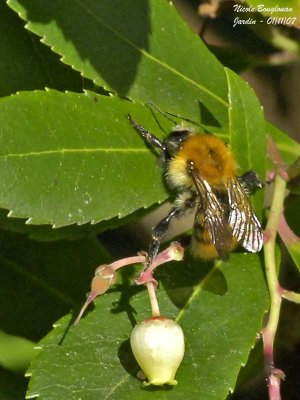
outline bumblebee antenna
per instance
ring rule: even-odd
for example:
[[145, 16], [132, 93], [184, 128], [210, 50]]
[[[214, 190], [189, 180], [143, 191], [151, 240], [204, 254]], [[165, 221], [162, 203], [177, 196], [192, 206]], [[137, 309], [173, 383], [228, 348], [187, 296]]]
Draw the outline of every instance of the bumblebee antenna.
[[128, 118], [130, 123], [133, 127], [145, 141], [151, 145], [151, 146], [156, 147], [161, 150], [164, 156], [166, 157], [168, 156], [168, 152], [166, 147], [162, 141], [158, 139], [158, 138], [145, 128], [139, 124], [132, 118], [130, 114], [128, 114]]
[[168, 120], [172, 122], [174, 125], [178, 125], [178, 122], [172, 119], [170, 116], [175, 117], [179, 119], [193, 124], [193, 125], [200, 126], [201, 126], [200, 124], [191, 119], [187, 118], [177, 115], [173, 114], [169, 112], [164, 112], [157, 107], [153, 102], [148, 102], [147, 105], [153, 109], [154, 109], [162, 115]]
[[[175, 125], [177, 125], [177, 122], [168, 116], [169, 115], [166, 115], [170, 113], [164, 112], [157, 107], [153, 102], [149, 102], [148, 101], [147, 106], [155, 110], [165, 117], [166, 119], [170, 121]], [[173, 116], [175, 116], [174, 114]]]

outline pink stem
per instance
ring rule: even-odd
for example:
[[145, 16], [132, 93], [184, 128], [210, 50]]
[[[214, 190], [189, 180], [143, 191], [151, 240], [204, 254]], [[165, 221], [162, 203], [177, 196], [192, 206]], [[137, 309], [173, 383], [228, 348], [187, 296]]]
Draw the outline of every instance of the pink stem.
[[137, 255], [139, 256], [134, 256], [121, 259], [114, 262], [110, 264], [110, 267], [116, 270], [125, 266], [137, 263], [141, 263], [145, 262], [146, 257], [143, 255]]

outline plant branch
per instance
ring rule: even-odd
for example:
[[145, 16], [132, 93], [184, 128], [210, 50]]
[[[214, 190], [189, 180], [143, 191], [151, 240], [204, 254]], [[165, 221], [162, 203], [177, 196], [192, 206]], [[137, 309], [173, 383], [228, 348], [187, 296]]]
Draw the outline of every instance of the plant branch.
[[291, 291], [287, 290], [283, 290], [282, 297], [286, 299], [287, 300], [291, 301], [295, 303], [300, 304], [300, 293], [298, 293]]
[[268, 379], [269, 400], [280, 400], [280, 382], [284, 377], [284, 373], [274, 367], [274, 341], [278, 325], [283, 291], [278, 281], [276, 268], [275, 249], [276, 238], [280, 219], [283, 209], [283, 204], [285, 195], [286, 181], [279, 174], [275, 176], [274, 185], [274, 192], [269, 217], [266, 228], [266, 234], [267, 240], [264, 246], [265, 269], [268, 286], [270, 294], [270, 301], [271, 301], [268, 321], [263, 331], [264, 353], [265, 367]]

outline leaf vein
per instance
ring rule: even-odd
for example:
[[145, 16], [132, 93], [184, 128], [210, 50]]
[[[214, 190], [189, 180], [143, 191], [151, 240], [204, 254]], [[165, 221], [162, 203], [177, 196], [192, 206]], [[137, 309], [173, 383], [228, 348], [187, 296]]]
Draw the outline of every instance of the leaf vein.
[[198, 296], [201, 292], [206, 283], [207, 283], [213, 274], [214, 274], [215, 270], [220, 269], [220, 266], [224, 263], [221, 261], [216, 261], [213, 267], [208, 273], [203, 280], [201, 280], [197, 286], [196, 285], [192, 294], [184, 306], [180, 311], [175, 319], [177, 323], [178, 322], [182, 319], [185, 313], [188, 309], [189, 307]]
[[141, 153], [149, 152], [148, 148], [139, 148], [141, 149], [133, 148], [82, 148], [68, 149], [64, 148], [62, 149], [47, 150], [35, 151], [30, 151], [26, 153], [12, 153], [4, 154], [0, 155], [0, 158], [18, 158], [34, 156], [49, 155], [53, 155], [57, 154], [62, 155], [69, 153]]

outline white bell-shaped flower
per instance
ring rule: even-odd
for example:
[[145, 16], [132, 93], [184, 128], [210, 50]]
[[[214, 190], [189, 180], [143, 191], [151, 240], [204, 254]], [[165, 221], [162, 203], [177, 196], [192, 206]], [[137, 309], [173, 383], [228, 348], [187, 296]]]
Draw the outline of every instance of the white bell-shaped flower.
[[174, 321], [168, 318], [159, 316], [146, 319], [135, 326], [131, 335], [131, 345], [133, 353], [143, 372], [149, 380], [143, 384], [147, 385], [162, 385], [166, 384], [171, 385], [176, 385], [175, 375], [183, 358], [185, 349], [184, 340], [184, 335], [181, 327]]

